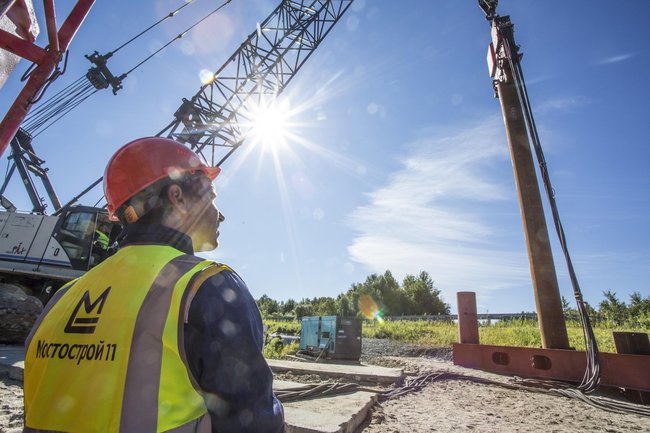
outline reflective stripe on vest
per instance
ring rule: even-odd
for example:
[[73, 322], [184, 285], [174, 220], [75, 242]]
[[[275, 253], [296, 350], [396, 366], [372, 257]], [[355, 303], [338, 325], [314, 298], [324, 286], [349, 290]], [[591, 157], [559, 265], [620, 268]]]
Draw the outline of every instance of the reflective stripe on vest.
[[27, 343], [25, 366], [25, 431], [145, 433], [150, 432], [211, 432], [210, 420], [202, 396], [193, 385], [187, 367], [182, 358], [184, 306], [195, 280], [202, 280], [203, 272], [213, 274], [227, 268], [213, 262], [186, 255], [168, 246], [146, 246], [132, 245], [124, 248], [101, 264], [56, 294], [37, 323]]

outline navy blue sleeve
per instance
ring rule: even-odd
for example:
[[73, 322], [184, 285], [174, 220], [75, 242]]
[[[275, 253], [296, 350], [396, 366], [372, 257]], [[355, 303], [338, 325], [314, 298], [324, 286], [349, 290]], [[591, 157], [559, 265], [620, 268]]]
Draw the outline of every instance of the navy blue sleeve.
[[224, 271], [206, 280], [199, 288], [191, 304], [184, 333], [186, 355], [190, 370], [201, 388], [212, 420], [213, 433], [255, 432], [260, 433], [278, 433], [284, 431], [284, 418], [282, 406], [272, 392], [272, 373], [262, 354], [263, 344], [263, 326], [259, 309], [245, 284], [237, 274], [229, 271]]

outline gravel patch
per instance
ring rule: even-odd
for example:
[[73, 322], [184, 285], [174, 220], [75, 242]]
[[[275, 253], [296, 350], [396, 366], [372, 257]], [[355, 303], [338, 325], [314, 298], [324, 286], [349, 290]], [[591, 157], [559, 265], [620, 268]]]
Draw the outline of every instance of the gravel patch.
[[[449, 363], [452, 359], [452, 347], [437, 347], [414, 345], [387, 339], [365, 338], [362, 341], [362, 353], [360, 359], [360, 363], [392, 368], [400, 368], [408, 375], [419, 374], [421, 369], [416, 360], [429, 360]], [[274, 373], [274, 379], [314, 384], [333, 381], [325, 375], [321, 376], [314, 374], [310, 375], [287, 373]], [[301, 361], [299, 357], [290, 357], [291, 361]]]
[[442, 361], [452, 361], [452, 347], [436, 347], [415, 345], [386, 339], [363, 338], [362, 342], [362, 349], [361, 362], [373, 364], [380, 362], [382, 358], [389, 357], [422, 358], [431, 358]]
[[23, 425], [23, 400], [22, 383], [9, 378], [7, 374], [0, 374], [0, 433], [21, 433]]

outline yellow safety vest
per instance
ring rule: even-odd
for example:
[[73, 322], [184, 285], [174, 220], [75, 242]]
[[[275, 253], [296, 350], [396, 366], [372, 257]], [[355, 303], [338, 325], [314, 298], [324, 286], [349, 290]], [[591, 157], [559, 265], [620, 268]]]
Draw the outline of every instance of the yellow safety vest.
[[184, 327], [191, 300], [202, 281], [227, 267], [186, 254], [168, 246], [134, 245], [125, 247], [101, 264], [59, 290], [48, 304], [26, 341], [24, 391], [26, 432], [51, 431], [73, 433], [113, 432], [117, 433], [180, 432], [211, 432], [211, 426], [204, 400], [185, 363], [184, 342]]
[[109, 243], [109, 238], [106, 234], [99, 230], [96, 230], [95, 232], [97, 236], [96, 241], [103, 250], [108, 249]]

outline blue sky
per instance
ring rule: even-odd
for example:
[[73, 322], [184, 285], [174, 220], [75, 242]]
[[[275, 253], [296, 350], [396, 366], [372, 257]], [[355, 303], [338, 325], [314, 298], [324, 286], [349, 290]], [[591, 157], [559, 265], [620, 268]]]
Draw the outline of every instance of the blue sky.
[[[357, 0], [286, 89], [279, 102], [291, 108], [291, 141], [274, 149], [249, 142], [224, 164], [218, 183], [218, 205], [228, 218], [221, 229], [221, 247], [208, 256], [229, 264], [241, 274], [256, 298], [265, 293], [277, 299], [338, 295], [368, 275], [390, 269], [399, 280], [406, 274], [427, 270], [454, 310], [456, 291], [477, 291], [479, 312], [534, 311], [534, 302], [520, 214], [499, 104], [493, 94], [485, 60], [490, 36], [488, 24], [475, 1]], [[638, 0], [616, 2], [501, 0], [498, 12], [511, 16], [522, 52], [524, 73], [574, 263], [587, 302], [598, 304], [604, 290], [614, 290], [626, 301], [632, 291], [650, 294], [649, 144], [650, 54], [648, 49], [650, 2]], [[120, 94], [100, 93], [34, 140], [34, 147], [50, 169], [51, 179], [64, 202], [102, 174], [106, 161], [119, 146], [137, 137], [155, 134], [170, 121], [181, 100], [198, 92], [201, 70], [215, 71], [274, 8], [276, 0], [235, 0], [222, 11], [131, 75]], [[51, 94], [85, 73], [89, 66], [82, 54], [109, 51], [178, 5], [180, 1], [163, 0], [142, 2], [98, 1], [72, 43], [68, 71], [50, 89]], [[114, 73], [124, 72], [218, 3], [198, 0], [168, 23], [117, 54], [109, 63]], [[554, 231], [550, 232], [562, 295], [572, 300], [572, 292]], [[20, 89], [18, 78], [27, 65], [21, 62], [18, 71], [0, 91], [2, 114]], [[7, 195], [23, 209], [31, 207], [16, 181]], [[101, 193], [85, 198], [84, 204], [94, 205]], [[68, 14], [60, 1], [59, 19]]]

